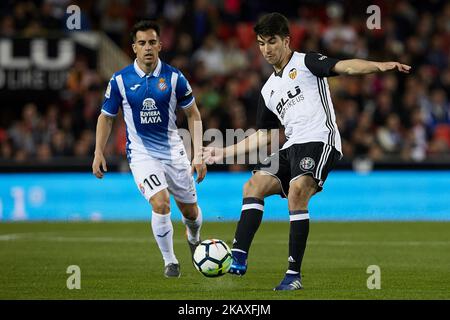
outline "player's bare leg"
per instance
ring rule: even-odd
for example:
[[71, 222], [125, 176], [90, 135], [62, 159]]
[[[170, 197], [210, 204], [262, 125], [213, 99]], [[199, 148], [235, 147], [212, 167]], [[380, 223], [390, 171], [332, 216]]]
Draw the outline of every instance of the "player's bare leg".
[[308, 205], [310, 198], [316, 193], [317, 189], [317, 182], [309, 175], [305, 175], [296, 179], [291, 182], [288, 197], [288, 204], [289, 210], [308, 210]]
[[167, 189], [163, 189], [151, 197], [149, 201], [152, 207], [152, 214], [151, 223], [154, 236], [163, 257], [165, 266], [164, 275], [167, 277], [179, 277], [181, 273], [179, 263], [174, 253], [173, 244], [173, 226], [171, 221], [170, 202], [169, 193]]
[[182, 218], [183, 223], [186, 227], [186, 233], [189, 247], [191, 251], [191, 256], [193, 256], [195, 249], [201, 241], [200, 236], [200, 231], [202, 224], [202, 213], [200, 208], [197, 203], [185, 203], [176, 201], [178, 207], [182, 213], [183, 217]]
[[270, 195], [276, 194], [281, 192], [281, 187], [279, 181], [274, 177], [258, 170], [245, 184], [243, 190], [243, 202], [241, 214], [237, 227], [233, 244], [232, 255], [233, 253], [233, 262], [229, 271], [231, 274], [244, 275], [247, 269], [247, 258], [249, 249], [254, 236], [260, 225], [262, 218], [264, 206], [264, 198]]
[[308, 205], [310, 198], [314, 195], [317, 190], [317, 183], [310, 175], [304, 175], [292, 181], [291, 180], [288, 197], [288, 202], [290, 218], [289, 251], [289, 259], [288, 257], [289, 266], [283, 281], [273, 290], [296, 290], [302, 288], [301, 277], [301, 265], [306, 246], [307, 239], [309, 231], [309, 220]]

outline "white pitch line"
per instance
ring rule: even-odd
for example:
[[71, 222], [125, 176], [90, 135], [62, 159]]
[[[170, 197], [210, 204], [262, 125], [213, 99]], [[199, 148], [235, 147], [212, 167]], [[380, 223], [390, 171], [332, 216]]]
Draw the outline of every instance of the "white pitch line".
[[0, 241], [9, 241], [16, 240], [21, 238], [20, 235], [21, 234], [3, 234], [5, 235], [0, 235]]
[[345, 241], [337, 240], [335, 241], [331, 240], [326, 241], [308, 241], [307, 244], [318, 245], [341, 246], [450, 246], [450, 241]]
[[[151, 243], [155, 242], [152, 233], [147, 237], [143, 237], [139, 238], [135, 237], [96, 237], [74, 236], [57, 235], [46, 233], [18, 233], [14, 234], [6, 234], [0, 235], [0, 241], [17, 241], [26, 240], [49, 242], [82, 242], [105, 243]], [[450, 241], [367, 241], [326, 240], [322, 241], [318, 240], [312, 240], [307, 243], [309, 245], [336, 246], [450, 246]], [[289, 242], [280, 240], [270, 241], [258, 240], [253, 243], [260, 244], [286, 244]], [[185, 243], [187, 240], [175, 239], [174, 238], [173, 243]]]
[[129, 237], [125, 238], [115, 237], [93, 237], [75, 236], [53, 235], [47, 235], [44, 233], [21, 233], [17, 234], [10, 234], [0, 235], [0, 241], [18, 241], [23, 240], [27, 241], [32, 240], [32, 241], [55, 242], [95, 242], [118, 243], [124, 242], [143, 243], [148, 242], [153, 239], [145, 238], [135, 238]]

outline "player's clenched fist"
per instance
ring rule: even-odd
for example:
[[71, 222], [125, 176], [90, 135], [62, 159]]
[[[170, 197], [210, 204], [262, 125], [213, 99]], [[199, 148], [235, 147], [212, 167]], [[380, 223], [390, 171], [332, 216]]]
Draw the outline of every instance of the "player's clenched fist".
[[104, 158], [103, 154], [95, 154], [95, 155], [92, 166], [92, 171], [95, 176], [100, 179], [103, 178], [104, 174], [103, 172], [107, 172], [107, 169], [105, 157]]

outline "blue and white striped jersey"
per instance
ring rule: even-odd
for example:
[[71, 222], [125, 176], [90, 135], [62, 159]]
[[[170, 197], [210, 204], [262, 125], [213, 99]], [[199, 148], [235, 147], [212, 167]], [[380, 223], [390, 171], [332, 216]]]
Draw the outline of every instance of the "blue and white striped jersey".
[[116, 116], [121, 105], [126, 125], [127, 137], [126, 151], [128, 160], [139, 158], [139, 155], [149, 155], [154, 158], [165, 161], [173, 161], [187, 156], [176, 126], [176, 107], [187, 108], [194, 104], [195, 99], [188, 81], [179, 70], [159, 60], [153, 74], [146, 74], [139, 67], [136, 62], [113, 74], [106, 91], [101, 111], [108, 116]]

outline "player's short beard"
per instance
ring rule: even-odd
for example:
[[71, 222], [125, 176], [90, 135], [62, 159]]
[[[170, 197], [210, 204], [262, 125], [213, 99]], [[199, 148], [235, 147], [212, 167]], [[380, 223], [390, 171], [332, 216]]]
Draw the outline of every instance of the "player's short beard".
[[280, 69], [282, 68], [282, 64], [284, 59], [284, 55], [282, 54], [280, 54], [279, 58], [276, 62], [272, 63], [273, 68], [274, 67], [276, 66], [280, 68]]
[[286, 48], [285, 47], [284, 52], [280, 57], [280, 61], [279, 62], [280, 68], [283, 68], [285, 65], [283, 65], [283, 61], [286, 59], [287, 59], [286, 63], [286, 66], [288, 62], [289, 64], [289, 59], [287, 58], [289, 58], [292, 51], [288, 48]]

